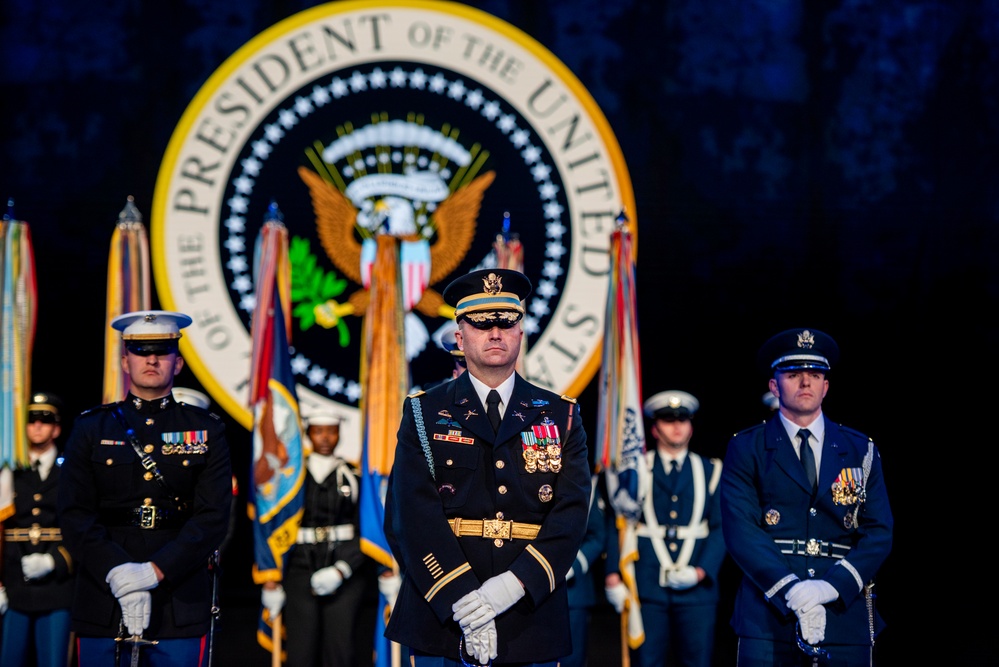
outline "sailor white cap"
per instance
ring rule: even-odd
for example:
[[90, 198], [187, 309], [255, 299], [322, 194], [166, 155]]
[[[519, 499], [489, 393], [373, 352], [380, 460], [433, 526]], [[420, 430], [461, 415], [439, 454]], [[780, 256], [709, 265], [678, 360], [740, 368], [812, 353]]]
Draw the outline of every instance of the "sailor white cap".
[[657, 393], [644, 402], [644, 414], [651, 419], [678, 419], [685, 420], [690, 419], [699, 408], [699, 401], [689, 393], [677, 390], [670, 390]]

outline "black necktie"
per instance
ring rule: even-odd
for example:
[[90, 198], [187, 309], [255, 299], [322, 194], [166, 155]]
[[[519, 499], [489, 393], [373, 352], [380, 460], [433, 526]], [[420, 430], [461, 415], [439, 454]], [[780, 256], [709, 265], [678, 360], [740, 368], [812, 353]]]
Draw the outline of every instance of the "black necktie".
[[672, 475], [677, 469], [677, 463], [675, 459], [670, 459], [667, 474]]
[[816, 465], [813, 451], [809, 443], [810, 433], [809, 429], [801, 429], [797, 432], [800, 439], [800, 448], [799, 455], [807, 477], [813, 491], [816, 486]]
[[498, 407], [500, 400], [500, 396], [496, 390], [492, 388], [489, 392], [486, 399], [486, 413], [493, 428], [494, 432], [498, 432], [501, 420]]

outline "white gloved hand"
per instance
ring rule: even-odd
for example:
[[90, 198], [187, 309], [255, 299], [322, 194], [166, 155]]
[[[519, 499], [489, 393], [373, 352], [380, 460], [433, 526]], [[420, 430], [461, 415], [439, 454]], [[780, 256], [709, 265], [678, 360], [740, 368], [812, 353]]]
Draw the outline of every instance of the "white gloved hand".
[[822, 605], [837, 599], [839, 595], [835, 588], [826, 581], [819, 579], [802, 581], [792, 586], [785, 597], [788, 607], [795, 612], [807, 613], [812, 610], [815, 606]]
[[21, 557], [21, 567], [23, 575], [26, 580], [41, 578], [53, 571], [55, 567], [55, 562], [52, 554], [35, 553]]
[[117, 598], [136, 591], [147, 591], [158, 586], [158, 580], [152, 562], [138, 563], [131, 562], [122, 564], [110, 570], [105, 581], [110, 585], [112, 594]]
[[9, 605], [8, 597], [5, 588], [0, 584], [0, 615], [4, 614], [7, 610]]
[[389, 575], [383, 575], [378, 577], [378, 588], [380, 592], [386, 599], [390, 607], [394, 609], [401, 585], [401, 575], [393, 573]]
[[343, 575], [337, 567], [329, 566], [320, 569], [313, 573], [310, 580], [312, 591], [316, 596], [324, 596], [333, 594], [343, 582]]
[[524, 587], [512, 572], [506, 571], [487, 580], [476, 590], [464, 596], [454, 603], [452, 608], [455, 613], [453, 617], [460, 625], [463, 630], [476, 630], [508, 609], [526, 594]]
[[813, 607], [807, 612], [802, 612], [798, 614], [799, 623], [802, 637], [808, 644], [815, 645], [823, 641], [825, 636], [826, 614], [826, 610], [824, 606], [820, 604]]
[[475, 630], [465, 630], [466, 651], [481, 665], [488, 665], [490, 661], [498, 656], [497, 639], [497, 633], [494, 619]]
[[639, 503], [634, 499], [622, 488], [613, 499], [611, 503], [617, 512], [630, 519], [637, 519], [642, 515], [643, 509], [643, 505]]
[[622, 581], [612, 586], [605, 587], [605, 594], [608, 601], [614, 608], [619, 615], [624, 612], [625, 603], [628, 599], [630, 595], [628, 588]]
[[141, 636], [149, 624], [151, 611], [151, 594], [147, 591], [134, 591], [123, 595], [118, 598], [122, 611], [122, 618], [125, 626], [130, 635], [136, 635]]
[[685, 590], [693, 587], [697, 585], [698, 579], [696, 568], [688, 565], [684, 567], [667, 571], [667, 587], [677, 590]]
[[272, 619], [280, 614], [286, 599], [286, 595], [282, 586], [280, 585], [273, 589], [262, 588], [261, 601], [263, 606], [268, 609]]

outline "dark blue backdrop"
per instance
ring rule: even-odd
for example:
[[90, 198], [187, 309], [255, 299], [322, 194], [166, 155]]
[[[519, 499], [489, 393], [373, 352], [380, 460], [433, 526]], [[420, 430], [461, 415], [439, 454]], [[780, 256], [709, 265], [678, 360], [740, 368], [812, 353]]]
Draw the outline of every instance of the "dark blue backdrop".
[[[953, 665], [977, 655], [986, 621], [970, 600], [988, 571], [985, 525], [966, 516], [991, 514], [993, 502], [983, 491], [986, 458], [965, 446], [987, 436], [972, 420], [996, 397], [990, 372], [999, 339], [994, 320], [997, 300], [997, 120], [999, 116], [999, 11], [998, 3], [951, 0], [746, 1], [551, 0], [543, 2], [498, 1], [470, 3], [514, 24], [547, 46], [582, 80], [600, 104], [622, 147], [636, 192], [639, 226], [638, 283], [645, 391], [682, 387], [702, 399], [692, 446], [706, 454], [722, 456], [729, 434], [763, 418], [764, 380], [753, 367], [756, 349], [772, 333], [794, 325], [814, 326], [836, 336], [844, 353], [826, 404], [827, 415], [870, 434], [880, 446], [896, 518], [896, 546], [880, 577], [880, 602], [889, 626], [877, 648], [883, 664], [896, 664], [929, 643], [950, 647]], [[16, 199], [16, 216], [32, 223], [39, 274], [40, 309], [34, 384], [64, 395], [72, 412], [99, 403], [107, 252], [113, 223], [129, 194], [148, 215], [157, 172], [170, 134], [195, 92], [223, 60], [262, 29], [314, 3], [301, 1], [193, 0], [165, 2], [4, 0], [0, 6], [0, 194]], [[598, 400], [592, 382], [581, 400], [591, 419]], [[721, 625], [720, 655], [730, 658], [730, 629]]]

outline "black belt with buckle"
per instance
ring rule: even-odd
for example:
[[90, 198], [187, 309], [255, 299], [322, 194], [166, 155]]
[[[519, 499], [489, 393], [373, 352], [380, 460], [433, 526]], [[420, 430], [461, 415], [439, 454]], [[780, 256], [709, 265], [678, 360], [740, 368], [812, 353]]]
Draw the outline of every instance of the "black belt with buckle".
[[180, 528], [193, 515], [190, 511], [179, 508], [164, 507], [148, 505], [134, 508], [108, 509], [101, 510], [99, 514], [100, 522], [108, 526], [136, 527], [142, 529], [159, 529]]
[[775, 543], [784, 554], [817, 557], [843, 558], [850, 552], [850, 546], [812, 538], [813, 539], [774, 539]]

